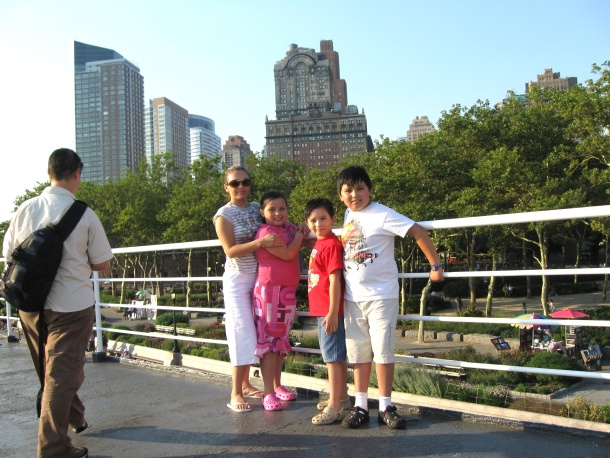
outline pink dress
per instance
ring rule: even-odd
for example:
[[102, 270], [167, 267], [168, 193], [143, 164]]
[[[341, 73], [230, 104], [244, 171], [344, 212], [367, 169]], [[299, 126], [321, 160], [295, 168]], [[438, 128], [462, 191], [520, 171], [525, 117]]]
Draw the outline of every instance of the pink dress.
[[[278, 352], [283, 355], [292, 350], [288, 338], [288, 334], [293, 324], [296, 311], [296, 290], [299, 283], [300, 267], [298, 254], [293, 260], [285, 261], [271, 254], [265, 248], [261, 248], [256, 251], [259, 269], [253, 292], [253, 311], [257, 334], [256, 356], [260, 357], [269, 352]], [[270, 233], [279, 234], [288, 245], [293, 240], [296, 230], [295, 225], [287, 221], [282, 228], [262, 224], [257, 232], [256, 239], [260, 238]]]

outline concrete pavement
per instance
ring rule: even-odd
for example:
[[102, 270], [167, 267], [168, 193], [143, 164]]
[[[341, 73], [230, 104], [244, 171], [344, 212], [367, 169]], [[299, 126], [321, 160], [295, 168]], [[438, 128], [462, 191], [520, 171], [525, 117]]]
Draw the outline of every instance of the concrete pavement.
[[[537, 424], [523, 424], [517, 427], [507, 427], [488, 418], [473, 422], [461, 421], [459, 416], [434, 410], [405, 410], [410, 420], [407, 430], [392, 430], [376, 422], [376, 409], [372, 407], [370, 424], [354, 431], [336, 424], [322, 427], [312, 425], [310, 419], [316, 411], [317, 396], [299, 391], [299, 399], [281, 412], [265, 412], [257, 402], [253, 413], [237, 414], [226, 409], [230, 390], [228, 377], [211, 374], [195, 374], [175, 368], [152, 370], [137, 365], [120, 363], [116, 360], [107, 363], [86, 363], [85, 370], [87, 378], [80, 392], [86, 405], [90, 429], [79, 435], [72, 435], [77, 446], [89, 447], [90, 457], [196, 457], [200, 456], [261, 457], [367, 457], [381, 455], [392, 457], [509, 457], [530, 455], [535, 451], [546, 456], [559, 457], [581, 456], [594, 458], [608, 456], [610, 441], [598, 436], [573, 436], [560, 429], [541, 429]], [[0, 397], [0, 448], [2, 456], [24, 458], [35, 457], [37, 424], [34, 403], [38, 385], [26, 345], [22, 343], [7, 343], [3, 337], [0, 341], [0, 359], [2, 366]]]

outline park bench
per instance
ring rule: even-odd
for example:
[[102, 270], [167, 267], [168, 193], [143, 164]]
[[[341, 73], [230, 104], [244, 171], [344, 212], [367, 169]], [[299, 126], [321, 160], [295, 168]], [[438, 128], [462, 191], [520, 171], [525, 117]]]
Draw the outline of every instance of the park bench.
[[[177, 334], [182, 335], [190, 336], [194, 336], [195, 334], [195, 329], [191, 328], [187, 328], [177, 327], [176, 330]], [[156, 331], [171, 334], [173, 334], [174, 329], [173, 326], [169, 326], [157, 325], [155, 327]]]
[[421, 364], [429, 370], [433, 371], [439, 375], [452, 379], [462, 380], [467, 376], [463, 367], [457, 366], [437, 364]]

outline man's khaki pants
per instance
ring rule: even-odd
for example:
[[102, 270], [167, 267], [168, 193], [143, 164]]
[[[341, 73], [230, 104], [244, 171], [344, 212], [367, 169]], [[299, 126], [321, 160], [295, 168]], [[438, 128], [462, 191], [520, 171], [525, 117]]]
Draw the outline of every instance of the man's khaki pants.
[[[81, 311], [68, 313], [53, 312], [47, 308], [44, 312], [44, 319], [47, 331], [47, 342], [45, 346], [45, 382], [38, 436], [38, 457], [72, 457], [75, 453], [75, 449], [68, 434], [69, 427], [77, 428], [85, 423], [85, 408], [77, 393], [84, 379], [84, 362], [86, 345], [92, 332], [94, 313], [94, 309], [91, 307]], [[19, 312], [31, 356], [38, 374], [39, 371], [39, 344], [38, 329], [39, 313]]]

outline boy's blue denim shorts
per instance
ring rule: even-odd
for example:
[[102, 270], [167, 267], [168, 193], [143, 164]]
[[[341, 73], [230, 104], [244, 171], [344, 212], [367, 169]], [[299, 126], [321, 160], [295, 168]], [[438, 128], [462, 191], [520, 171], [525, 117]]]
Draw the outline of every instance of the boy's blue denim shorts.
[[326, 317], [317, 317], [318, 323], [318, 334], [320, 349], [325, 363], [344, 361], [347, 361], [347, 354], [345, 340], [344, 316], [338, 316], [338, 328], [334, 333], [328, 334], [325, 331], [325, 327], [321, 325], [325, 318]]

